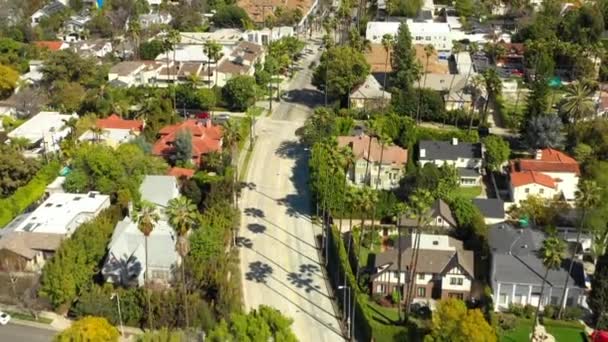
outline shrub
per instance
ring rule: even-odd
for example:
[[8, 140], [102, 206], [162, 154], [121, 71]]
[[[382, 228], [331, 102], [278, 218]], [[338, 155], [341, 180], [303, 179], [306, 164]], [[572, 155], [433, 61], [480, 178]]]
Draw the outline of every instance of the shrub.
[[566, 307], [563, 313], [563, 319], [568, 321], [572, 321], [581, 319], [583, 312], [581, 308], [577, 307]]
[[0, 200], [0, 227], [3, 227], [42, 197], [48, 184], [52, 182], [57, 176], [60, 169], [60, 165], [59, 162], [53, 161], [42, 168], [41, 168], [33, 179], [24, 186], [18, 189], [10, 196]]
[[515, 315], [511, 314], [500, 313], [496, 315], [498, 325], [502, 330], [506, 331], [514, 329], [517, 325], [518, 319]]
[[531, 318], [534, 316], [536, 308], [535, 306], [527, 304], [523, 309], [523, 311], [522, 313], [525, 318]]
[[555, 315], [557, 311], [557, 307], [553, 305], [546, 305], [544, 308], [543, 313], [543, 317], [546, 318], [550, 319], [554, 318]]
[[391, 299], [394, 304], [398, 304], [401, 299], [401, 296], [399, 292], [400, 291], [394, 290], [393, 291], [391, 295]]
[[518, 304], [510, 304], [508, 310], [508, 312], [516, 316], [517, 317], [522, 317], [524, 312], [524, 309], [522, 305]]

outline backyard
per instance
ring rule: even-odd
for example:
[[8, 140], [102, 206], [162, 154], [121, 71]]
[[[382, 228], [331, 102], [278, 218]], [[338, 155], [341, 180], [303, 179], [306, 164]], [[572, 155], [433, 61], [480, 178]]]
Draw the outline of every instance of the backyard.
[[[582, 342], [587, 341], [583, 326], [575, 327], [573, 323], [564, 324], [563, 322], [555, 321], [546, 322], [545, 326], [548, 333], [554, 336], [557, 342]], [[532, 330], [532, 320], [526, 319], [519, 319], [515, 328], [507, 331], [503, 331], [500, 335], [500, 342], [524, 342], [529, 341], [529, 335]]]

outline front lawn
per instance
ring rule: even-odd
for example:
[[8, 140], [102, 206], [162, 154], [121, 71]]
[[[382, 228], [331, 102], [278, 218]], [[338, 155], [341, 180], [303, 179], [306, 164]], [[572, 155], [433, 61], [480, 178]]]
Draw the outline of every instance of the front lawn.
[[482, 190], [481, 186], [474, 186], [472, 187], [461, 187], [455, 190], [455, 193], [464, 197], [468, 199], [472, 199], [475, 198], [481, 194]]
[[511, 330], [502, 332], [500, 336], [500, 342], [522, 342], [529, 341], [529, 336], [532, 330], [532, 322], [525, 320], [519, 320], [516, 327]]
[[[550, 321], [545, 324], [546, 331], [553, 336], [557, 342], [583, 342], [587, 341], [584, 331], [583, 326], [577, 327], [573, 326], [568, 322]], [[515, 328], [511, 330], [502, 332], [500, 336], [500, 342], [524, 342], [529, 341], [529, 336], [532, 330], [532, 320], [527, 320], [519, 319]], [[569, 323], [567, 324], [561, 325], [564, 323]]]

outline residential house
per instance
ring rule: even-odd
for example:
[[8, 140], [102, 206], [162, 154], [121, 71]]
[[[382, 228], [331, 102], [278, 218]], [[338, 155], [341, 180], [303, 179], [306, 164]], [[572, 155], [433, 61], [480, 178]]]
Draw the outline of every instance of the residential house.
[[[147, 175], [140, 187], [141, 199], [149, 202], [156, 206], [160, 219], [156, 223], [152, 232], [147, 239], [139, 229], [135, 218], [132, 213], [117, 224], [108, 247], [108, 253], [101, 272], [107, 282], [128, 286], [133, 285], [141, 286], [145, 285], [146, 265], [148, 269], [149, 281], [166, 285], [174, 279], [174, 269], [181, 263], [181, 259], [177, 253], [175, 247], [177, 235], [169, 224], [164, 210], [167, 206], [169, 201], [179, 196], [178, 182], [175, 177], [162, 175], [156, 176]], [[146, 254], [146, 244], [148, 249]]]
[[271, 42], [282, 39], [282, 38], [291, 37], [295, 35], [294, 27], [288, 26], [281, 26], [279, 27], [269, 28], [265, 28], [258, 30], [249, 30], [244, 33], [244, 39], [252, 43], [263, 45], [267, 45]]
[[151, 12], [153, 13], [144, 14], [139, 16], [139, 21], [142, 29], [147, 29], [154, 25], [169, 25], [173, 18], [171, 14], [167, 12]]
[[[409, 30], [412, 40], [412, 44], [427, 45], [432, 45], [436, 51], [444, 53], [452, 51], [452, 43], [454, 36], [448, 23], [426, 21], [422, 22], [409, 19], [405, 22]], [[373, 43], [381, 43], [383, 36], [387, 34], [396, 37], [398, 33], [399, 27], [402, 23], [393, 21], [394, 22], [386, 21], [381, 22], [375, 21], [371, 21], [367, 23], [366, 32], [366, 39]]]
[[401, 22], [395, 22], [383, 21], [379, 22], [375, 21], [371, 21], [367, 23], [366, 30], [366, 40], [370, 41], [373, 44], [380, 44], [384, 35], [389, 35], [393, 37], [396, 37]]
[[505, 73], [511, 76], [523, 76], [525, 67], [524, 61], [525, 47], [523, 43], [499, 43], [498, 46], [505, 52], [500, 54], [497, 58], [495, 62], [497, 67], [503, 69]]
[[75, 43], [71, 44], [70, 48], [75, 52], [82, 57], [88, 57], [101, 58], [105, 57], [113, 52], [112, 44], [109, 39], [92, 39], [90, 40], [82, 40]]
[[[427, 211], [424, 216], [427, 221], [426, 226], [433, 229], [447, 231], [455, 229], [457, 226], [457, 222], [453, 215], [449, 205], [440, 199], [437, 199]], [[398, 218], [398, 225], [404, 227], [417, 227], [418, 223], [417, 219], [413, 219], [408, 215], [405, 214]]]
[[483, 145], [480, 143], [475, 143], [459, 142], [458, 138], [453, 138], [451, 142], [443, 141], [437, 141], [423, 140], [419, 142], [419, 162], [422, 167], [428, 163], [433, 163], [439, 167], [445, 164], [454, 166], [457, 170], [460, 176], [460, 182], [461, 186], [477, 186], [481, 184], [481, 175], [483, 163]]
[[[473, 103], [473, 99], [470, 93], [470, 86], [467, 84], [470, 80], [469, 75], [461, 74], [435, 73], [428, 73], [423, 75], [420, 83], [416, 85], [422, 88], [429, 89], [439, 92], [443, 97], [446, 110], [453, 110], [460, 109], [469, 111]], [[482, 91], [481, 98], [476, 100], [476, 108], [480, 108], [480, 104], [483, 100], [484, 95]]]
[[36, 41], [35, 40], [34, 45], [42, 49], [46, 49], [50, 51], [55, 52], [60, 50], [67, 49], [70, 45], [62, 41]]
[[88, 141], [98, 143], [102, 142], [112, 147], [116, 147], [121, 144], [128, 142], [136, 138], [143, 130], [145, 123], [141, 120], [129, 120], [123, 119], [115, 114], [113, 114], [106, 118], [97, 119], [96, 123], [96, 127], [103, 130], [101, 134], [97, 134], [90, 130], [88, 130], [77, 139], [80, 141]]
[[[446, 235], [440, 235], [420, 234], [419, 244], [418, 261], [414, 276], [415, 282], [413, 293], [414, 302], [425, 303], [431, 303], [435, 300], [450, 298], [457, 298], [463, 300], [471, 299], [471, 287], [474, 277], [474, 255], [473, 251], [464, 250], [462, 242]], [[417, 234], [414, 234], [397, 242], [401, 245], [401, 272], [399, 273], [398, 261], [399, 248], [395, 247], [377, 255], [375, 259], [375, 273], [372, 277], [372, 294], [391, 295], [395, 290], [402, 293], [401, 298], [405, 298], [404, 293], [406, 281], [413, 253], [413, 248]], [[399, 277], [401, 289], [397, 288]]]
[[63, 240], [70, 237], [82, 224], [96, 217], [104, 209], [110, 207], [110, 197], [96, 192], [90, 192], [86, 194], [53, 193], [33, 211], [19, 216], [5, 227], [0, 241], [0, 269], [9, 267], [14, 270], [27, 271], [39, 271], [47, 260], [51, 257], [58, 248]]
[[578, 185], [580, 174], [580, 166], [576, 160], [562, 152], [548, 147], [547, 149], [537, 150], [534, 159], [519, 159], [511, 161], [509, 170], [510, 190], [512, 199], [516, 204], [525, 199], [531, 195], [536, 195], [544, 198], [551, 199], [557, 196], [566, 201], [571, 202], [575, 201], [575, 194], [578, 189]]
[[245, 11], [250, 19], [257, 24], [264, 24], [264, 20], [270, 15], [274, 13], [279, 8], [294, 11], [299, 11], [303, 14], [301, 20], [294, 26], [298, 33], [305, 33], [306, 29], [310, 26], [314, 16], [319, 6], [319, 0], [301, 0], [295, 1], [273, 0], [269, 0], [262, 3], [252, 0], [239, 0], [236, 4]]
[[369, 74], [363, 83], [353, 90], [349, 97], [351, 108], [356, 109], [371, 110], [383, 108], [390, 103], [391, 97], [391, 93], [384, 90], [383, 86], [378, 82], [374, 76]]
[[85, 32], [87, 23], [91, 20], [91, 15], [72, 15], [64, 24], [62, 38], [63, 42], [77, 42], [81, 40], [85, 39]]
[[52, 0], [43, 7], [32, 14], [30, 18], [32, 27], [37, 26], [42, 18], [47, 17], [64, 10], [68, 9], [68, 0]]
[[504, 222], [506, 218], [505, 209], [505, 202], [500, 199], [494, 198], [475, 198], [471, 200], [478, 209], [483, 216], [486, 224], [494, 224]]
[[177, 136], [182, 132], [191, 134], [192, 150], [192, 163], [197, 166], [204, 162], [204, 155], [215, 152], [221, 151], [222, 145], [222, 127], [212, 124], [210, 119], [203, 120], [189, 119], [182, 122], [162, 128], [159, 132], [159, 138], [153, 146], [152, 153], [156, 155], [171, 159], [174, 152], [174, 144]]
[[69, 115], [56, 112], [40, 112], [7, 134], [8, 139], [6, 143], [10, 143], [10, 139], [23, 138], [29, 140], [30, 144], [23, 153], [26, 157], [36, 157], [48, 153], [58, 152], [60, 149], [60, 143], [72, 130], [64, 124], [71, 118], [77, 118], [76, 114]]
[[175, 177], [178, 179], [183, 179], [181, 178], [189, 179], [193, 177], [196, 171], [193, 169], [177, 167], [174, 167], [170, 168], [167, 174]]
[[549, 271], [542, 299], [540, 298], [541, 288], [546, 270], [538, 254], [545, 236], [542, 231], [529, 228], [520, 229], [505, 223], [501, 223], [490, 227], [488, 241], [492, 255], [491, 264], [490, 282], [493, 292], [493, 301], [495, 311], [507, 310], [513, 304], [537, 306], [541, 301], [541, 308], [549, 304], [559, 306], [566, 277], [571, 277], [567, 289], [565, 306], [586, 306], [585, 287], [585, 275], [581, 263], [575, 262], [572, 274], [568, 273], [570, 260], [565, 260], [559, 269]]
[[399, 181], [404, 173], [405, 167], [408, 157], [407, 150], [395, 145], [383, 144], [379, 142], [377, 138], [362, 134], [355, 136], [342, 136], [338, 137], [338, 145], [341, 147], [347, 147], [351, 149], [355, 160], [354, 164], [350, 166], [347, 176], [351, 183], [358, 185], [363, 185], [367, 184], [382, 189], [392, 189], [399, 186]]
[[213, 41], [222, 46], [222, 50], [225, 52], [230, 52], [244, 37], [244, 32], [238, 29], [228, 28], [222, 28], [224, 29], [219, 29], [209, 32], [180, 32], [180, 44], [195, 45], [199, 45], [199, 47], [209, 41]]
[[255, 72], [255, 63], [264, 63], [264, 51], [262, 46], [250, 42], [242, 41], [237, 45], [229, 55], [224, 57], [216, 68], [218, 75], [217, 86], [223, 87], [230, 78], [240, 75], [246, 75], [253, 76]]

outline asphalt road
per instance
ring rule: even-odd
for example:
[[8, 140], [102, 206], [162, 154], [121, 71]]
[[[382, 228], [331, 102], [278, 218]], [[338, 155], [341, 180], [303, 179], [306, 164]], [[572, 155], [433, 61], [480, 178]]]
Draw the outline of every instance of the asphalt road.
[[301, 64], [303, 70], [294, 77], [289, 88], [289, 102], [283, 101], [276, 107], [271, 117], [259, 119], [256, 129], [257, 139], [246, 177], [247, 187], [243, 192], [239, 205], [243, 213], [239, 240], [245, 304], [248, 309], [264, 304], [274, 307], [294, 319], [293, 329], [299, 340], [305, 342], [342, 341], [340, 327], [331, 303], [315, 243], [315, 236], [321, 233], [321, 228], [310, 221], [311, 207], [307, 182], [308, 178], [307, 151], [298, 141], [295, 132], [310, 114], [315, 106], [321, 103], [323, 96], [310, 85], [311, 73], [307, 66], [319, 57], [320, 48], [314, 47]]
[[58, 333], [52, 330], [32, 327], [28, 326], [13, 324], [10, 323], [4, 326], [0, 326], [0, 341], [13, 342], [13, 341], [18, 342], [47, 342], [52, 341], [53, 337]]

